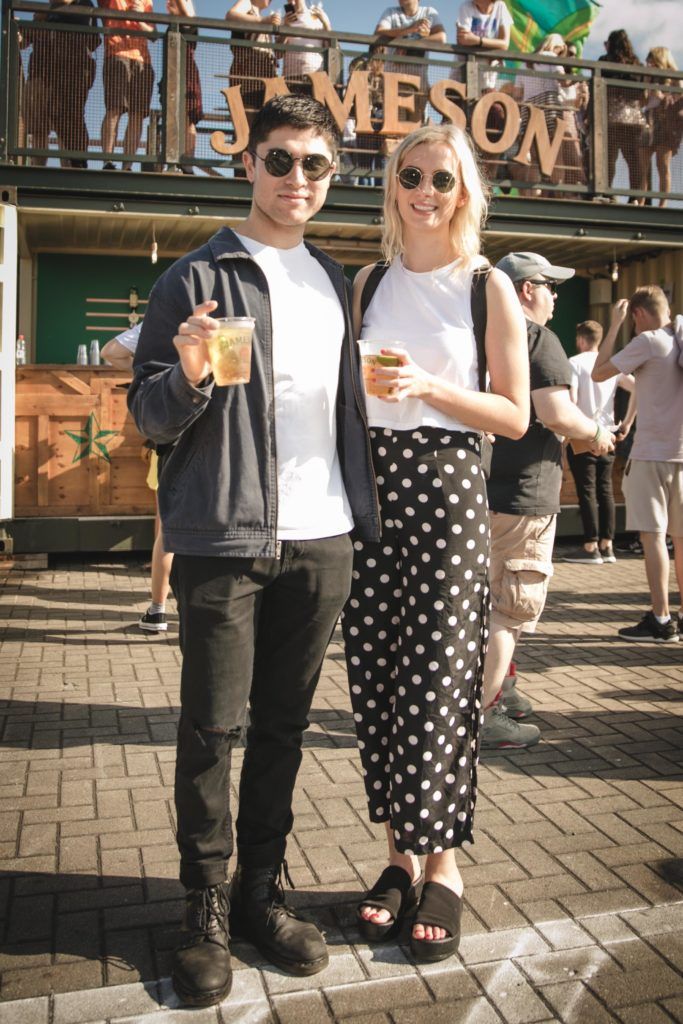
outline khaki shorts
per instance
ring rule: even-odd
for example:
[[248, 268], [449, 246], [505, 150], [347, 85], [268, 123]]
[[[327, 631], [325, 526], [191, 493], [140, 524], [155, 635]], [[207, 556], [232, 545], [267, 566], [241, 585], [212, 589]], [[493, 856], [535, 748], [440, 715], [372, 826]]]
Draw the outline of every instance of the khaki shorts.
[[490, 512], [491, 545], [490, 564], [490, 584], [492, 603], [492, 624], [533, 633], [545, 605], [549, 580], [553, 574], [552, 555], [557, 515], [535, 516], [520, 516]]
[[629, 460], [623, 476], [622, 487], [626, 502], [626, 530], [654, 533], [667, 533], [676, 537], [683, 537], [683, 463], [658, 461]]

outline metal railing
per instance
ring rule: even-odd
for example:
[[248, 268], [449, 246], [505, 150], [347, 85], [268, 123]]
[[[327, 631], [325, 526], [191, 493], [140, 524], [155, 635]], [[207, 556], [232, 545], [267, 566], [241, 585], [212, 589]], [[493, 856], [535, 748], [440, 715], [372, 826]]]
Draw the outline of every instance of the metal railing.
[[250, 119], [267, 97], [279, 91], [308, 92], [328, 103], [344, 134], [337, 181], [362, 188], [381, 186], [387, 153], [401, 136], [424, 121], [455, 120], [471, 132], [494, 190], [503, 194], [562, 198], [595, 197], [636, 201], [683, 200], [683, 156], [678, 152], [683, 130], [683, 73], [573, 59], [570, 69], [559, 59], [539, 54], [491, 53], [450, 46], [398, 49], [373, 36], [280, 28], [268, 39], [245, 38], [243, 22], [161, 15], [3, 0], [1, 74], [0, 163], [123, 169], [136, 162], [143, 171], [202, 171], [210, 175], [239, 176]]

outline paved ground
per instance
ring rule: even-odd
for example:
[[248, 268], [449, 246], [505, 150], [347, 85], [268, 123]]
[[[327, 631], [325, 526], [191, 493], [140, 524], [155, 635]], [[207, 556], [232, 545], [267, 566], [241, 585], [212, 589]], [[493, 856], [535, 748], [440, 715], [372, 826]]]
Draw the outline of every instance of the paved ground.
[[641, 561], [624, 558], [614, 567], [558, 566], [547, 611], [539, 636], [525, 642], [519, 659], [524, 691], [533, 698], [544, 741], [535, 750], [484, 759], [475, 843], [461, 854], [467, 901], [460, 957], [418, 972], [403, 943], [370, 949], [359, 941], [353, 923], [355, 901], [382, 866], [383, 844], [378, 830], [367, 825], [339, 638], [330, 647], [314, 708], [296, 798], [296, 828], [287, 857], [297, 888], [291, 899], [325, 928], [331, 954], [330, 968], [312, 979], [292, 979], [261, 962], [250, 948], [236, 943], [234, 993], [222, 1007], [190, 1013], [178, 1009], [168, 982], [170, 955], [181, 905], [172, 823], [173, 746], [179, 675], [176, 634], [147, 640], [131, 623], [146, 603], [147, 577], [139, 561], [56, 562], [47, 571], [0, 571], [0, 936], [0, 1024], [82, 1024], [95, 1022], [296, 1024], [380, 1024], [526, 1022], [653, 1024], [683, 1020], [683, 775], [680, 764], [683, 645], [627, 645], [614, 640], [617, 627], [636, 620], [645, 600]]

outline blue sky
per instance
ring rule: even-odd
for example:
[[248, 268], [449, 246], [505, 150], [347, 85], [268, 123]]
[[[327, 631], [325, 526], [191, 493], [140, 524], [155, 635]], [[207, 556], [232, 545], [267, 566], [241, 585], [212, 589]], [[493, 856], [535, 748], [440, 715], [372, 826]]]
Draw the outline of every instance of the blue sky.
[[[638, 55], [643, 61], [651, 46], [670, 45], [679, 67], [683, 67], [683, 46], [681, 42], [682, 6], [681, 0], [603, 0], [584, 54], [589, 59], [596, 59], [603, 51], [603, 42], [610, 30], [624, 27], [631, 37]], [[371, 34], [385, 5], [381, 0], [377, 4], [364, 0], [324, 0], [324, 5], [335, 30]], [[437, 7], [447, 29], [449, 41], [454, 41], [456, 18], [460, 0], [423, 0]], [[195, 0], [197, 12], [200, 16], [223, 17], [232, 0]], [[282, 10], [283, 2], [275, 0], [269, 10]], [[155, 9], [166, 9], [163, 0], [155, 0]]]

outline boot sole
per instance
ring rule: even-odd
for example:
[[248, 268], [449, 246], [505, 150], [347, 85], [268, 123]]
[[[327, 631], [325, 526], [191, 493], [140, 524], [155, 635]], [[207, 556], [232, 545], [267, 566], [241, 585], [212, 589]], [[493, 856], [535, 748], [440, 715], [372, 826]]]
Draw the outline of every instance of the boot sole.
[[201, 1007], [206, 1007], [218, 1004], [224, 1000], [230, 993], [232, 986], [232, 976], [222, 989], [207, 993], [199, 993], [184, 988], [172, 974], [172, 982], [174, 990], [183, 1003], [190, 1006]]

